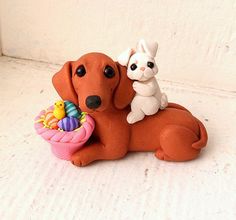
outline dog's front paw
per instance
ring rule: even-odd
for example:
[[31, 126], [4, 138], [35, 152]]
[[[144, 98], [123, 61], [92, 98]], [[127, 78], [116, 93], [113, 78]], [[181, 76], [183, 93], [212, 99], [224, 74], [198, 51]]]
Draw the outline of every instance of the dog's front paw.
[[76, 151], [76, 153], [72, 155], [71, 160], [72, 164], [76, 165], [77, 166], [82, 167], [88, 165], [90, 162], [89, 158], [85, 156], [78, 151], [77, 153]]

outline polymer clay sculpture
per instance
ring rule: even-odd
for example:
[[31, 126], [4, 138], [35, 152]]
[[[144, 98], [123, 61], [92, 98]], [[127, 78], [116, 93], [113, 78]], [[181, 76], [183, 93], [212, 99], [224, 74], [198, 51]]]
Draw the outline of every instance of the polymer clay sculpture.
[[64, 118], [66, 114], [65, 111], [64, 107], [65, 107], [64, 103], [61, 99], [60, 101], [55, 102], [54, 107], [53, 114], [56, 118], [60, 120]]
[[53, 111], [52, 109], [49, 109], [45, 111], [44, 115], [41, 116], [42, 121], [44, 126], [51, 129], [58, 129], [58, 125], [57, 125], [59, 121], [59, 119], [58, 119], [54, 116]]
[[63, 130], [64, 131], [72, 131], [78, 128], [80, 124], [79, 120], [77, 118], [69, 116], [70, 117], [66, 117], [60, 120], [58, 123], [59, 128]]
[[61, 159], [70, 160], [73, 153], [80, 149], [90, 137], [94, 129], [95, 124], [93, 119], [89, 115], [84, 112], [81, 112], [72, 102], [59, 100], [61, 101], [55, 102], [54, 106], [50, 106], [48, 109], [41, 111], [37, 117], [35, 118], [35, 122], [34, 126], [38, 134], [44, 139], [51, 144], [51, 149], [54, 155]]
[[160, 111], [156, 114], [149, 116], [138, 122], [133, 124], [129, 124], [126, 119], [130, 109], [130, 104], [134, 97], [135, 93], [132, 86], [133, 82], [127, 76], [127, 68], [114, 61], [106, 55], [101, 53], [88, 53], [76, 61], [70, 61], [64, 64], [61, 70], [53, 76], [53, 84], [59, 94], [63, 100], [68, 100], [80, 106], [81, 110], [88, 113], [95, 121], [95, 128], [93, 134], [85, 145], [72, 155], [71, 160], [74, 165], [81, 166], [85, 166], [97, 160], [111, 160], [123, 158], [129, 151], [155, 151], [155, 156], [161, 160], [174, 161], [185, 161], [195, 159], [207, 142], [207, 133], [204, 125], [185, 108], [177, 104], [171, 103], [162, 111]]
[[127, 74], [130, 79], [135, 81], [133, 83], [133, 88], [136, 93], [131, 103], [131, 111], [127, 117], [127, 121], [131, 124], [141, 120], [147, 115], [152, 115], [158, 112], [159, 109], [163, 109], [168, 106], [168, 102], [166, 94], [161, 92], [160, 88], [155, 77], [158, 71], [157, 64], [156, 66], [155, 58], [158, 46], [157, 42], [148, 42], [142, 39], [138, 43], [136, 50], [129, 48], [121, 54], [118, 58], [118, 62], [122, 65], [127, 67]]

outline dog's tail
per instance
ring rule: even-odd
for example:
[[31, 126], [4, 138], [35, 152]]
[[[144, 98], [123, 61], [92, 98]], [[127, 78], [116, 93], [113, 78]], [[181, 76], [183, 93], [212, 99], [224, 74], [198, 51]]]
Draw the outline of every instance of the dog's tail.
[[[196, 149], [200, 149], [206, 146], [208, 138], [207, 132], [205, 127], [201, 121], [196, 118], [195, 118], [199, 126], [199, 139], [198, 141], [193, 143], [192, 146], [192, 147]], [[189, 112], [190, 114], [191, 112], [189, 110], [182, 106], [178, 104], [174, 103], [168, 103], [168, 107], [170, 108], [174, 108]]]
[[196, 118], [197, 123], [198, 121], [199, 129], [199, 138], [200, 138], [196, 143], [195, 141], [192, 145], [192, 147], [196, 149], [200, 149], [206, 146], [208, 138], [207, 132], [205, 127], [201, 121]]

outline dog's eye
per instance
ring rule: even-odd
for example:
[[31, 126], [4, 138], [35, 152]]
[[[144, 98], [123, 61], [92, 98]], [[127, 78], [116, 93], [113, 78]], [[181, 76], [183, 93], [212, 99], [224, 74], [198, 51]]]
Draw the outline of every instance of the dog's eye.
[[114, 77], [115, 73], [112, 67], [108, 66], [106, 66], [104, 70], [104, 73], [105, 77], [110, 78]]
[[130, 68], [133, 72], [137, 67], [137, 65], [135, 63], [131, 65]]
[[154, 63], [152, 62], [147, 62], [147, 66], [152, 69], [154, 67]]
[[79, 77], [83, 77], [85, 75], [86, 71], [83, 65], [81, 65], [76, 69], [76, 73]]

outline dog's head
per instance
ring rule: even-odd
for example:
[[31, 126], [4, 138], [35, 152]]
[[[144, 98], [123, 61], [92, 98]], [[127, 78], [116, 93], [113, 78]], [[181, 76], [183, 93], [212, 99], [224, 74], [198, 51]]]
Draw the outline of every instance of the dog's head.
[[109, 109], [112, 105], [118, 109], [122, 109], [129, 105], [134, 95], [134, 91], [132, 88], [132, 81], [127, 77], [126, 68], [120, 65], [104, 54], [100, 53], [90, 53], [83, 56], [78, 60], [65, 63], [61, 70], [53, 76], [53, 85], [62, 99], [71, 101], [76, 104], [78, 104], [82, 110], [90, 113], [94, 111], [103, 111]]

